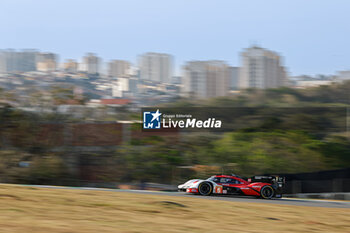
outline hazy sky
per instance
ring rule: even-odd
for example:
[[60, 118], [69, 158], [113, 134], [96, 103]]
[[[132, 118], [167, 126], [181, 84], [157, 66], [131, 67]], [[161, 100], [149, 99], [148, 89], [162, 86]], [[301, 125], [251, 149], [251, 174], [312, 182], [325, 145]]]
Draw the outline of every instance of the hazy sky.
[[42, 51], [51, 51], [59, 54], [61, 59], [73, 58], [78, 59], [87, 52], [95, 52], [106, 61], [110, 59], [124, 59], [135, 62], [138, 55], [148, 51], [169, 53], [174, 55], [177, 68], [185, 61], [213, 59], [226, 60], [230, 65], [239, 66], [239, 52], [253, 43], [278, 52], [285, 57], [285, 64], [292, 75], [305, 74], [332, 74], [339, 70], [350, 69], [350, 1], [345, 0], [199, 0], [36, 0], [0, 0], [0, 49], [9, 48], [36, 48]]

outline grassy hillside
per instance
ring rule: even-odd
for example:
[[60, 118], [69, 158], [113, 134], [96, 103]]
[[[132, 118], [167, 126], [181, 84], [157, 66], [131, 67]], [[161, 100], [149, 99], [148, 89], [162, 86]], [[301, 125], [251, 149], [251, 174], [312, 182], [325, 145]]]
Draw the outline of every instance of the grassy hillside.
[[255, 232], [263, 233], [268, 232], [347, 232], [350, 228], [349, 222], [350, 216], [348, 209], [342, 209], [280, 205], [222, 201], [199, 199], [188, 197], [178, 197], [98, 191], [50, 189], [26, 187], [9, 185], [0, 185], [0, 228], [2, 233], [43, 232], [59, 233], [72, 232], [163, 232]]

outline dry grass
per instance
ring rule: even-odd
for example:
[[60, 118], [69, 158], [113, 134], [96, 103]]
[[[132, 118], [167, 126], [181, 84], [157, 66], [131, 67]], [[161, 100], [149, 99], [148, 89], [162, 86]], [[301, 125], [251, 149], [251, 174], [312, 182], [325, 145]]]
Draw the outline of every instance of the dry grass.
[[262, 204], [208, 200], [185, 197], [178, 197], [98, 191], [48, 189], [27, 187], [11, 185], [0, 185], [0, 232], [47, 232], [51, 233], [76, 232], [217, 232], [324, 232], [350, 232], [350, 209], [343, 209]]

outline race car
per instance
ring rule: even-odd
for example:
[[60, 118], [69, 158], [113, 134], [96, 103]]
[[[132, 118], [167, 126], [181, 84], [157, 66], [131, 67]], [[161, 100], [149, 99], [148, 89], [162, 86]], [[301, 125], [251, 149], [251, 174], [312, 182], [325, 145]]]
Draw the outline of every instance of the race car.
[[178, 190], [184, 192], [198, 194], [206, 196], [213, 194], [227, 194], [232, 195], [234, 194], [239, 195], [243, 195], [260, 197], [265, 199], [278, 198], [282, 198], [282, 193], [283, 187], [285, 183], [285, 178], [277, 176], [255, 176], [246, 180], [236, 175], [216, 175], [212, 176], [206, 180], [198, 179], [194, 179], [190, 180], [185, 183], [178, 186]]

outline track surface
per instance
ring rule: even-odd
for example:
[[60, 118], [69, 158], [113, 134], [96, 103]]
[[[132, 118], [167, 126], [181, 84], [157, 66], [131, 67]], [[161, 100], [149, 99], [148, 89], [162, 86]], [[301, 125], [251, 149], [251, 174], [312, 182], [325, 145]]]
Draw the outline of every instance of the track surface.
[[350, 202], [348, 201], [319, 200], [305, 199], [290, 198], [274, 199], [270, 200], [258, 199], [254, 197], [249, 197], [227, 196], [202, 196], [183, 193], [177, 192], [165, 192], [157, 191], [135, 190], [109, 189], [101, 188], [72, 187], [54, 186], [38, 185], [20, 185], [22, 186], [42, 188], [63, 189], [68, 189], [87, 190], [115, 192], [123, 192], [141, 194], [153, 195], [176, 196], [194, 198], [199, 198], [211, 200], [218, 200], [236, 202], [241, 202], [262, 203], [286, 205], [303, 206], [319, 207], [336, 208], [350, 208]]

